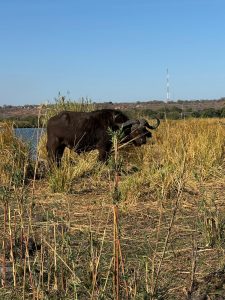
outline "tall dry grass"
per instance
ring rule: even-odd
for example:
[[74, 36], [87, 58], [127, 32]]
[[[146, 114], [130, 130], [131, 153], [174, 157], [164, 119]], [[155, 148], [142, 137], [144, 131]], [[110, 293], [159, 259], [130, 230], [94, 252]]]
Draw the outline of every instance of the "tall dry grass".
[[[128, 160], [133, 158], [136, 165], [140, 171], [123, 179], [121, 186], [124, 199], [128, 201], [136, 201], [145, 187], [156, 195], [157, 193], [166, 194], [173, 194], [173, 191], [176, 190], [176, 183], [182, 174], [183, 179], [186, 185], [194, 188], [199, 183], [216, 177], [219, 181], [224, 175], [224, 157], [225, 135], [224, 127], [220, 125], [217, 119], [187, 119], [189, 120], [171, 121], [163, 121], [157, 131], [153, 133], [153, 137], [152, 142], [140, 149], [134, 148]], [[183, 164], [185, 160], [185, 169], [183, 174]]]
[[64, 110], [73, 111], [85, 112], [86, 111], [92, 111], [95, 109], [95, 105], [92, 103], [91, 99], [82, 97], [79, 101], [74, 101], [66, 96], [62, 96], [59, 94], [55, 99], [54, 103], [52, 104], [47, 104], [45, 107], [45, 113], [42, 117], [41, 120], [43, 125], [45, 126], [47, 122], [48, 119], [53, 116]]
[[0, 158], [1, 156], [0, 165], [0, 186], [9, 186], [11, 187], [20, 185], [25, 179], [25, 175], [27, 174], [27, 169], [29, 165], [30, 159], [30, 151], [29, 147], [18, 138], [14, 135], [13, 124], [5, 122], [1, 124], [0, 135]]
[[[34, 299], [181, 299], [173, 297], [173, 289], [168, 284], [173, 286], [168, 275], [170, 271], [166, 268], [170, 255], [169, 249], [176, 234], [179, 210], [183, 209], [184, 194], [185, 189], [191, 191], [200, 188], [207, 182], [222, 182], [225, 178], [224, 159], [225, 130], [216, 119], [190, 119], [175, 121], [162, 121], [160, 126], [153, 134], [152, 140], [146, 145], [136, 149], [131, 145], [125, 148], [120, 148], [119, 141], [114, 137], [114, 149], [112, 161], [107, 165], [102, 165], [97, 162], [97, 152], [92, 152], [81, 155], [77, 155], [70, 151], [66, 151], [62, 163], [62, 167], [53, 169], [37, 184], [38, 189], [31, 192], [30, 184], [25, 184], [27, 165], [30, 159], [27, 147], [14, 136], [12, 127], [7, 125], [0, 132], [0, 156], [5, 159], [0, 160], [1, 184], [1, 221], [3, 234], [1, 240], [1, 287], [0, 296], [4, 299], [15, 298]], [[201, 233], [201, 243], [208, 247], [223, 247], [224, 220], [215, 201], [201, 190], [203, 201], [199, 203], [195, 234]], [[76, 206], [75, 213], [70, 209], [73, 204], [73, 195], [67, 195], [74, 192], [80, 193], [80, 202], [84, 201], [80, 188], [85, 186], [90, 190], [95, 186], [94, 193], [88, 194], [86, 198], [95, 198], [99, 189], [104, 191], [104, 202], [96, 203], [99, 218], [101, 209], [107, 209], [114, 204], [112, 217], [112, 210], [100, 223], [92, 225], [91, 219], [90, 204], [86, 209], [90, 222], [89, 226], [77, 222], [80, 213], [85, 218]], [[152, 206], [151, 216], [153, 225], [148, 225], [149, 219], [148, 212], [144, 212], [147, 218], [144, 226], [149, 227], [149, 233], [144, 243], [137, 232], [144, 229], [138, 227], [137, 219], [131, 219], [135, 210], [135, 217], [143, 213], [138, 203], [147, 203], [147, 209]], [[46, 120], [63, 108], [72, 110], [75, 106], [67, 106], [62, 98], [53, 111], [47, 111]], [[45, 136], [39, 144], [40, 157], [46, 158], [45, 145]], [[133, 229], [132, 236], [126, 236], [127, 226]], [[196, 266], [189, 277], [193, 282]], [[47, 203], [51, 196], [53, 200], [52, 207]], [[109, 227], [114, 225], [114, 236]], [[177, 259], [175, 253], [170, 262]], [[193, 265], [197, 264], [195, 256]], [[83, 107], [75, 109], [88, 109]], [[106, 201], [107, 196], [111, 202]], [[123, 218], [128, 215], [125, 222]]]

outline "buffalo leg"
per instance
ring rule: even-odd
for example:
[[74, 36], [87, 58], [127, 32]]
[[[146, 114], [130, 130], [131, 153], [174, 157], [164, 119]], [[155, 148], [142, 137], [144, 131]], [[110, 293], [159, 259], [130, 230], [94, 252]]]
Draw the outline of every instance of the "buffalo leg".
[[106, 145], [108, 146], [100, 147], [98, 148], [99, 154], [99, 155], [98, 159], [102, 162], [106, 162], [108, 160], [111, 148], [111, 145]]
[[64, 152], [65, 146], [66, 145], [60, 145], [56, 150], [56, 163], [58, 168], [61, 164], [61, 160]]
[[65, 145], [59, 145], [58, 141], [57, 140], [53, 140], [52, 142], [48, 141], [46, 147], [47, 148], [49, 164], [51, 165], [55, 163], [56, 163], [58, 167], [59, 167], [61, 163], [61, 159], [65, 148]]
[[48, 155], [48, 160], [50, 165], [52, 165], [56, 160], [56, 154], [58, 143], [54, 142], [51, 142], [51, 143], [48, 141], [46, 146]]

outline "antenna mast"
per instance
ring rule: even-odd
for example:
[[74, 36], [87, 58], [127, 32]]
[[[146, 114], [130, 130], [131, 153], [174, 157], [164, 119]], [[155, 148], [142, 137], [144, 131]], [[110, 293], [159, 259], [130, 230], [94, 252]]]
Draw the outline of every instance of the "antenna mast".
[[167, 90], [166, 95], [166, 102], [168, 103], [170, 99], [170, 93], [169, 78], [169, 71], [167, 67], [166, 74], [166, 92]]

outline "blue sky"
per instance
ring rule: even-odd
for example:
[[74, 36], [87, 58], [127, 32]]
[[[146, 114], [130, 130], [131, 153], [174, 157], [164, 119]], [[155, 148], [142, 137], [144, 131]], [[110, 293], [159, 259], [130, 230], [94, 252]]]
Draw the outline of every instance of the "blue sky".
[[51, 101], [60, 93], [66, 95], [69, 90], [71, 99], [77, 99], [84, 97], [88, 97], [95, 101], [119, 101], [166, 100], [166, 69], [169, 68], [170, 80], [170, 98], [175, 101], [179, 99], [216, 99], [225, 96], [225, 27], [224, 23], [225, 9], [225, 0], [60, 0], [0, 0], [0, 105], [7, 104], [17, 105], [30, 104], [38, 104]]

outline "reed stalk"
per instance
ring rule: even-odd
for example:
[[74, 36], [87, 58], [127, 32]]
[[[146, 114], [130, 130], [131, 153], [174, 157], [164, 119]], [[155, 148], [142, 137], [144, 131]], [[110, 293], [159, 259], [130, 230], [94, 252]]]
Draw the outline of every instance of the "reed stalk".
[[13, 250], [13, 240], [12, 233], [11, 216], [11, 209], [9, 206], [8, 211], [8, 223], [9, 233], [10, 249], [10, 260], [12, 264], [13, 283], [13, 284], [16, 289], [17, 284], [16, 283], [16, 271], [14, 255]]
[[6, 237], [7, 231], [6, 233], [7, 224], [8, 206], [7, 200], [6, 202], [3, 197], [4, 207], [4, 224], [3, 235], [2, 247], [3, 253], [2, 270], [2, 287], [5, 287], [6, 285]]

